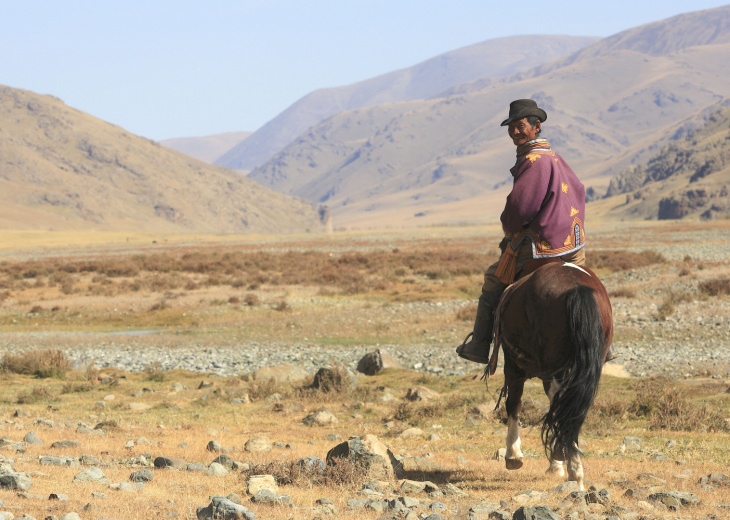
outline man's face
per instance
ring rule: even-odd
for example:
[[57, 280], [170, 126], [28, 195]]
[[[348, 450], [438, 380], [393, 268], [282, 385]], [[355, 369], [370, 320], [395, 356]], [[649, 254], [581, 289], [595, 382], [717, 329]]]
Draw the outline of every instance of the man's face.
[[509, 123], [508, 128], [508, 135], [512, 138], [514, 145], [518, 147], [536, 138], [540, 130], [540, 121], [537, 121], [535, 126], [530, 125], [526, 117]]

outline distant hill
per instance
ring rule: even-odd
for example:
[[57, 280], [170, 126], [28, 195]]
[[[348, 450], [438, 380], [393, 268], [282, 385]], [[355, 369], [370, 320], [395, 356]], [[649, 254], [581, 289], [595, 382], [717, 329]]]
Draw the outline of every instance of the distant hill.
[[166, 139], [158, 142], [164, 146], [178, 151], [211, 164], [222, 155], [251, 135], [251, 132], [228, 132], [209, 136], [197, 137], [186, 137]]
[[[612, 179], [605, 198], [612, 199], [610, 206], [615, 217], [629, 219], [657, 219], [661, 220], [699, 217], [703, 219], [730, 218], [730, 106], [710, 115], [704, 126], [685, 137], [668, 145], [646, 163], [631, 167]], [[625, 196], [625, 202], [621, 204], [621, 196]]]
[[469, 83], [449, 89], [437, 98], [385, 104], [338, 113], [309, 129], [270, 160], [250, 173], [249, 177], [272, 189], [330, 205], [338, 226], [424, 225], [495, 222], [512, 181], [508, 171], [514, 160], [514, 150], [500, 122], [506, 117], [510, 100], [526, 97], [534, 98], [549, 112], [543, 134], [593, 191], [603, 196], [612, 177], [631, 165], [645, 162], [670, 142], [684, 138], [727, 102], [730, 68], [717, 65], [730, 62], [730, 6], [682, 15], [626, 31], [584, 48], [567, 57], [506, 78]]
[[215, 163], [228, 168], [250, 170], [263, 164], [306, 130], [338, 112], [386, 103], [429, 98], [452, 86], [481, 78], [500, 78], [573, 52], [599, 40], [597, 37], [582, 37], [547, 35], [532, 35], [494, 39], [448, 52], [413, 66], [349, 85], [317, 90], [300, 99], [245, 140], [220, 157]]
[[231, 170], [212, 166], [159, 145], [69, 107], [56, 98], [0, 85], [0, 229], [45, 229], [179, 231], [258, 233], [319, 231], [323, 229], [317, 209], [311, 203], [269, 190]]

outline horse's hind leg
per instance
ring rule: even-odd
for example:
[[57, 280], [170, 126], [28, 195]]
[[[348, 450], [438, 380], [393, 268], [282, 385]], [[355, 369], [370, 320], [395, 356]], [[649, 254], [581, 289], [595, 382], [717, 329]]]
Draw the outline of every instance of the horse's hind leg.
[[505, 459], [506, 469], [511, 470], [521, 469], [523, 462], [523, 454], [520, 449], [521, 443], [519, 435], [519, 414], [521, 410], [521, 401], [523, 392], [524, 382], [524, 378], [513, 379], [507, 378], [508, 393], [505, 405], [508, 417], [507, 449]]
[[[565, 476], [564, 462], [565, 458], [564, 452], [562, 446], [554, 446], [550, 454], [550, 465], [545, 474], [552, 474], [561, 477]], [[543, 387], [546, 394], [551, 401], [559, 387], [557, 381], [554, 379], [550, 381], [543, 381]]]
[[578, 487], [582, 492], [584, 489], [584, 475], [583, 468], [580, 456], [576, 451], [566, 460], [567, 464], [568, 480], [577, 482]]

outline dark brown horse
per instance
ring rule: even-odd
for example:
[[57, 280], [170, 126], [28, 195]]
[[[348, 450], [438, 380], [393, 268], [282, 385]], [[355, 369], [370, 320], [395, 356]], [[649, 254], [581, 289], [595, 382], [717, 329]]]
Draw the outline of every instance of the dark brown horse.
[[523, 456], [520, 448], [519, 421], [524, 383], [528, 379], [537, 377], [542, 380], [544, 389], [550, 400], [549, 410], [544, 417], [541, 435], [543, 444], [550, 461], [548, 472], [564, 476], [563, 461], [567, 461], [568, 478], [584, 490], [583, 471], [578, 444], [578, 435], [597, 391], [605, 356], [612, 342], [613, 333], [611, 305], [604, 286], [594, 273], [586, 268], [566, 263], [557, 262], [544, 265], [508, 288], [497, 311], [495, 350], [487, 370], [493, 373], [496, 366], [496, 354], [500, 345], [504, 353], [505, 382], [500, 399], [505, 396], [508, 425], [506, 469], [520, 469]]

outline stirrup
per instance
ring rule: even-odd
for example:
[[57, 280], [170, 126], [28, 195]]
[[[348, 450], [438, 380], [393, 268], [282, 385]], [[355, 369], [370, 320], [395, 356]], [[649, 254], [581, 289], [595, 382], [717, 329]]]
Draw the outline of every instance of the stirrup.
[[467, 346], [471, 345], [471, 343], [468, 343], [469, 339], [474, 336], [472, 330], [466, 337], [460, 346], [457, 347], [456, 352], [458, 356], [469, 361], [484, 364], [489, 364], [489, 352], [487, 352], [487, 356], [486, 358], [483, 356], [469, 352], [464, 352]]

